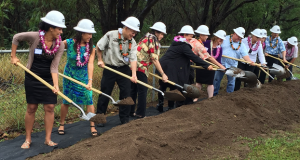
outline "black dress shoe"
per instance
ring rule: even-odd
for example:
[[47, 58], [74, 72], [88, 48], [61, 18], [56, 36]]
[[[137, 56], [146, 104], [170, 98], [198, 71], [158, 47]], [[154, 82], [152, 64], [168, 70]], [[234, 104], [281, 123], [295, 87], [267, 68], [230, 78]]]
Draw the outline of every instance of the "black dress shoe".
[[105, 125], [101, 123], [97, 124], [97, 127], [105, 127]]

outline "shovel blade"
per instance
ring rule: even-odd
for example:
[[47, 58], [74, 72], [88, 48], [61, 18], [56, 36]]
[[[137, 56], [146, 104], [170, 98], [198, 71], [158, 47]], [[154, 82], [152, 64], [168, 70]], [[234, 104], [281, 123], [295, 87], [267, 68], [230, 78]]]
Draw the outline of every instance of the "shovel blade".
[[132, 98], [130, 97], [128, 97], [122, 100], [118, 100], [114, 103], [113, 104], [113, 105], [118, 106], [129, 106], [134, 105], [134, 102]]
[[84, 120], [90, 121], [89, 120], [91, 119], [86, 115], [82, 115], [80, 118]]
[[277, 77], [280, 76], [284, 75], [286, 71], [285, 70], [282, 66], [279, 65], [274, 63], [272, 67], [274, 67], [269, 69], [270, 73], [276, 75]]
[[164, 92], [165, 95], [164, 96], [167, 100], [172, 101], [184, 101], [186, 99], [182, 94], [181, 92], [176, 89], [177, 90], [175, 90]]
[[183, 87], [186, 92], [186, 94], [184, 91], [184, 96], [191, 98], [198, 98], [200, 97], [200, 93], [199, 89], [195, 86], [187, 84], [184, 84], [184, 87]]
[[238, 68], [234, 67], [229, 67], [231, 68], [226, 69], [225, 74], [232, 77], [238, 77], [236, 78], [241, 77], [245, 76], [245, 72], [242, 70]]

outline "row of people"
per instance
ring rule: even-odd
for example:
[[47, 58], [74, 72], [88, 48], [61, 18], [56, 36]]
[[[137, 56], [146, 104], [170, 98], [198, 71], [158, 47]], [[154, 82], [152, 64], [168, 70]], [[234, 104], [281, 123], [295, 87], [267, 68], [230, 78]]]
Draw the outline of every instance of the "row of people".
[[[151, 31], [143, 36], [138, 43], [133, 38], [139, 31], [140, 21], [134, 17], [130, 17], [121, 22], [125, 27], [107, 32], [94, 46], [92, 40], [92, 34], [96, 33], [93, 22], [87, 19], [80, 20], [75, 28], [77, 32], [74, 38], [67, 39], [62, 42], [60, 35], [62, 32], [62, 28], [66, 28], [64, 16], [59, 11], [50, 11], [45, 17], [41, 18], [40, 28], [40, 32], [27, 32], [16, 34], [13, 39], [12, 45], [11, 62], [15, 64], [20, 61], [16, 56], [16, 52], [17, 46], [20, 41], [28, 41], [30, 45], [30, 51], [27, 66], [27, 68], [55, 87], [54, 91], [49, 89], [29, 74], [25, 73], [25, 86], [27, 105], [27, 109], [25, 119], [26, 139], [21, 148], [29, 148], [31, 143], [31, 133], [33, 126], [35, 114], [39, 103], [44, 104], [46, 133], [45, 144], [51, 146], [58, 145], [51, 141], [51, 132], [54, 120], [54, 107], [57, 102], [57, 98], [56, 94], [59, 90], [58, 83], [58, 65], [64, 49], [67, 49], [67, 64], [65, 65], [64, 74], [87, 84], [86, 88], [72, 82], [63, 78], [63, 93], [77, 104], [86, 105], [88, 112], [94, 112], [94, 109], [91, 89], [92, 85], [95, 55], [97, 50], [98, 66], [103, 68], [106, 66], [131, 76], [130, 80], [108, 70], [104, 69], [101, 81], [101, 91], [110, 96], [116, 82], [120, 90], [119, 99], [123, 99], [128, 97], [132, 97], [135, 103], [138, 97], [138, 104], [136, 110], [136, 105], [119, 107], [119, 116], [122, 124], [129, 122], [129, 117], [144, 118], [146, 109], [147, 88], [141, 85], [137, 84], [137, 79], [146, 83], [149, 75], [148, 69], [151, 64], [155, 65], [158, 74], [162, 75], [162, 80], [159, 81], [160, 86], [160, 90], [165, 91], [168, 87], [171, 90], [179, 89], [165, 82], [170, 80], [182, 86], [186, 83], [192, 84], [194, 79], [193, 71], [190, 66], [193, 63], [203, 67], [208, 70], [197, 70], [196, 75], [196, 86], [200, 88], [202, 84], [208, 84], [208, 92], [209, 98], [217, 94], [220, 86], [220, 83], [224, 73], [219, 71], [213, 72], [213, 66], [203, 60], [207, 60], [223, 69], [228, 68], [232, 66], [237, 67], [238, 63], [232, 60], [222, 58], [222, 54], [237, 58], [243, 58], [248, 61], [253, 65], [256, 60], [256, 53], [260, 54], [259, 59], [264, 66], [265, 63], [264, 58], [261, 54], [262, 46], [258, 43], [261, 39], [261, 34], [266, 35], [266, 32], [263, 32], [259, 29], [254, 30], [251, 37], [244, 39], [245, 30], [241, 27], [234, 29], [234, 34], [226, 36], [226, 32], [222, 30], [217, 31], [211, 41], [206, 41], [210, 34], [207, 26], [202, 25], [194, 32], [193, 28], [187, 25], [182, 27], [180, 31], [165, 54], [159, 60], [160, 50], [160, 41], [166, 33], [166, 25], [159, 21], [150, 27]], [[68, 112], [69, 103], [64, 100], [61, 106], [61, 115], [60, 126], [58, 130], [58, 134], [64, 134], [64, 128], [65, 118]], [[106, 114], [109, 101], [107, 97], [99, 95], [97, 106], [97, 114]], [[193, 103], [193, 99], [188, 99], [184, 102], [168, 102], [168, 108], [171, 109], [186, 104]], [[236, 82], [234, 77], [228, 77], [227, 92], [232, 92]], [[159, 94], [159, 103], [157, 106], [158, 112], [163, 112], [163, 96]], [[97, 135], [94, 122], [90, 122], [91, 130], [92, 135]], [[287, 48], [291, 48], [290, 44], [294, 46], [296, 44], [288, 42]], [[247, 65], [243, 64], [238, 65], [246, 69]], [[280, 45], [281, 41], [277, 44], [271, 45], [272, 47]], [[282, 55], [285, 61], [285, 54], [283, 51]], [[104, 126], [104, 124], [98, 124], [99, 127]], [[291, 52], [297, 52], [295, 48]], [[247, 47], [244, 43], [250, 44]], [[294, 59], [289, 59], [292, 63]]]

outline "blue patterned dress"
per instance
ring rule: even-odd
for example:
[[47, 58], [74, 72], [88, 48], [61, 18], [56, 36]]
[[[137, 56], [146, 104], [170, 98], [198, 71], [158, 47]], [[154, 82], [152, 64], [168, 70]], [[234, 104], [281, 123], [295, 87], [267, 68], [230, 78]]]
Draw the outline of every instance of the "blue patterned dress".
[[[88, 70], [87, 64], [81, 67], [76, 66], [77, 60], [76, 61], [77, 54], [75, 49], [74, 51], [74, 40], [72, 39], [66, 39], [68, 47], [67, 52], [67, 62], [65, 66], [64, 73], [64, 75], [68, 76], [81, 82], [85, 84], [88, 84]], [[77, 104], [82, 105], [91, 105], [93, 104], [92, 95], [92, 91], [87, 90], [86, 88], [69, 80], [65, 78], [63, 78], [63, 93]], [[81, 54], [80, 53], [81, 62], [84, 62], [84, 55], [86, 47], [85, 46], [81, 46], [80, 50]], [[64, 98], [63, 100], [63, 104], [70, 104]]]

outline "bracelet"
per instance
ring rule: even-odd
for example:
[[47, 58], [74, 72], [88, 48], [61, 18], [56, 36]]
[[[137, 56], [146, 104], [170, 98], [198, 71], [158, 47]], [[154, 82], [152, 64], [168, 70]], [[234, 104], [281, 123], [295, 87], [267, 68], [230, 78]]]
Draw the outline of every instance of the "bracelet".
[[93, 79], [89, 79], [87, 80], [91, 80]]

